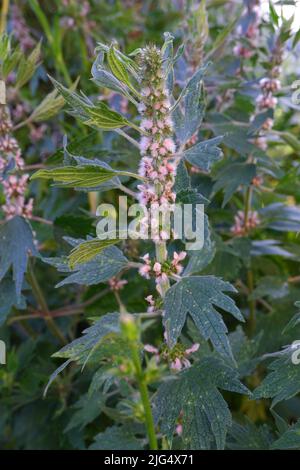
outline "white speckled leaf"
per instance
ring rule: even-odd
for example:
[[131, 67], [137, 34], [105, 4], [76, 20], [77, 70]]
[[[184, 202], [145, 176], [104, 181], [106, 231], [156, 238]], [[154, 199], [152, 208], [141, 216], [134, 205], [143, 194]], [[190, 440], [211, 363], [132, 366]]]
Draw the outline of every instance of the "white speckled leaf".
[[183, 432], [182, 437], [185, 449], [209, 449], [214, 441], [218, 449], [224, 449], [227, 430], [232, 424], [230, 411], [227, 404], [219, 390], [222, 389], [248, 395], [249, 391], [238, 379], [237, 371], [226, 365], [219, 358], [206, 357], [190, 368], [178, 374], [174, 380], [167, 381], [160, 386], [154, 400], [154, 414], [156, 422], [160, 422], [161, 431], [171, 441], [180, 414], [182, 419]]
[[187, 314], [190, 314], [201, 333], [206, 340], [210, 340], [216, 350], [221, 354], [228, 357], [233, 358], [229, 342], [227, 336], [227, 328], [222, 318], [221, 314], [217, 312], [214, 306], [221, 308], [231, 314], [239, 320], [244, 321], [243, 317], [232, 299], [223, 293], [223, 291], [232, 292], [237, 292], [231, 284], [213, 276], [192, 276], [183, 279], [171, 287], [167, 292], [164, 305], [165, 307], [164, 324], [167, 332], [168, 341], [170, 346], [174, 346], [186, 321]]

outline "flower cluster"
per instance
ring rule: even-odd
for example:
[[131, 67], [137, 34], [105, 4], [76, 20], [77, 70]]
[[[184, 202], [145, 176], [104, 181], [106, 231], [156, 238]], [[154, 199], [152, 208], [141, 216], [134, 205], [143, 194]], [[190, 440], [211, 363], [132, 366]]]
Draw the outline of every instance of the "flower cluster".
[[122, 289], [128, 282], [127, 280], [122, 280], [115, 277], [110, 278], [108, 281], [109, 286], [112, 291], [118, 291]]
[[246, 59], [251, 58], [254, 53], [255, 49], [258, 45], [257, 42], [259, 34], [259, 25], [261, 13], [260, 4], [260, 0], [249, 0], [247, 3], [247, 10], [240, 24], [237, 29], [237, 34], [239, 37], [246, 38], [248, 44], [240, 43], [236, 44], [233, 50], [234, 55], [241, 58]]
[[258, 213], [255, 211], [250, 211], [247, 215], [247, 219], [245, 222], [245, 213], [242, 211], [238, 211], [234, 218], [235, 219], [235, 223], [231, 228], [231, 232], [232, 232], [234, 236], [242, 236], [246, 235], [249, 231], [250, 230], [256, 228], [260, 223], [259, 216], [258, 218]]
[[163, 362], [167, 362], [171, 370], [175, 371], [179, 371], [192, 365], [188, 357], [199, 349], [199, 343], [194, 343], [191, 347], [186, 349], [179, 343], [171, 350], [164, 344], [161, 349], [159, 349], [152, 345], [148, 344], [144, 345], [144, 350], [149, 353], [153, 354], [157, 364], [158, 363]]
[[[259, 85], [260, 92], [256, 99], [256, 109], [252, 119], [253, 120], [257, 114], [270, 110], [274, 110], [277, 104], [278, 100], [274, 94], [280, 90], [281, 84], [279, 78], [281, 71], [282, 53], [280, 44], [278, 41], [273, 48], [271, 59], [271, 67], [266, 77], [260, 78]], [[267, 117], [262, 126], [260, 135], [254, 140], [254, 143], [263, 150], [267, 150], [267, 139], [263, 132], [271, 130], [274, 124], [274, 120], [270, 117]]]
[[141, 184], [138, 188], [140, 191], [139, 199], [141, 204], [146, 205], [154, 203], [161, 204], [165, 204], [174, 203], [176, 196], [173, 190], [174, 180], [176, 173], [176, 164], [171, 160], [176, 150], [175, 144], [172, 138], [173, 130], [173, 126], [170, 114], [170, 103], [166, 86], [163, 72], [161, 51], [152, 45], [142, 50], [141, 54], [142, 100], [139, 106], [139, 110], [142, 116], [140, 127], [144, 135], [141, 140], [140, 145], [140, 149], [142, 157], [139, 170], [139, 174], [149, 180], [147, 183]]
[[168, 275], [172, 274], [180, 274], [183, 269], [181, 262], [186, 258], [186, 252], [183, 251], [179, 253], [174, 252], [172, 262], [166, 261], [162, 264], [157, 261], [151, 260], [148, 253], [141, 258], [145, 262], [139, 269], [140, 274], [147, 279], [150, 279], [151, 276], [155, 277], [156, 282], [157, 284], [168, 279]]
[[11, 174], [4, 178], [3, 175], [7, 167], [13, 162], [15, 169], [20, 171], [24, 166], [24, 161], [21, 155], [21, 151], [17, 141], [11, 134], [12, 125], [8, 109], [4, 106], [0, 106], [0, 111], [0, 182], [2, 183], [4, 195], [6, 200], [5, 204], [1, 207], [7, 220], [17, 215], [29, 218], [32, 216], [33, 200], [26, 201], [25, 196], [29, 174], [24, 174], [20, 177], [16, 174]]

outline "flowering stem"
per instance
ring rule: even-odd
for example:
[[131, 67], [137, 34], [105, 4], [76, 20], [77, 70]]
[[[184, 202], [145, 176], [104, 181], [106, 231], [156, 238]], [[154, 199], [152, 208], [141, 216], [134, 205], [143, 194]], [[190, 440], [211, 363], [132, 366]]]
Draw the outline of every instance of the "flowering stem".
[[[155, 246], [156, 252], [156, 258], [158, 262], [162, 264], [163, 262], [167, 260], [168, 256], [167, 248], [166, 243], [165, 241], [158, 241], [160, 242], [156, 242]], [[170, 286], [169, 278], [163, 282], [160, 283], [161, 292], [161, 296], [164, 297], [166, 293]]]

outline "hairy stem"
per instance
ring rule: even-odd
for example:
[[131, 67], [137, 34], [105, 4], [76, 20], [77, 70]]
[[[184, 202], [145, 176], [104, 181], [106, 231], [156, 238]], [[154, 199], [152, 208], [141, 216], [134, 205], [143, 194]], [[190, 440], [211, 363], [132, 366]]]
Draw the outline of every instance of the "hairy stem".
[[132, 341], [130, 344], [132, 359], [135, 367], [136, 373], [136, 378], [138, 385], [140, 393], [145, 415], [145, 423], [147, 431], [149, 441], [149, 445], [151, 450], [157, 450], [158, 448], [154, 422], [151, 406], [148, 390], [147, 384], [145, 378], [142, 368], [138, 346], [136, 342]]

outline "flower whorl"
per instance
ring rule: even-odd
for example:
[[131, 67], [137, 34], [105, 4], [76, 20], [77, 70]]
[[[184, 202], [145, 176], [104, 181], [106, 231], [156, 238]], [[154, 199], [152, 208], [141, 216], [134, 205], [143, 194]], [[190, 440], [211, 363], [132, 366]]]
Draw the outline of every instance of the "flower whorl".
[[140, 126], [145, 135], [141, 138], [140, 147], [142, 157], [139, 170], [140, 175], [148, 178], [149, 182], [138, 186], [140, 192], [139, 199], [141, 204], [147, 205], [151, 203], [165, 204], [166, 203], [174, 203], [176, 195], [173, 191], [174, 180], [176, 172], [176, 165], [171, 161], [175, 150], [175, 144], [172, 138], [173, 130], [173, 126], [170, 114], [170, 104], [163, 71], [163, 62], [161, 51], [153, 45], [142, 49], [140, 61], [141, 65], [142, 101], [138, 107], [142, 117]]
[[0, 181], [2, 184], [4, 194], [6, 201], [2, 208], [6, 218], [9, 219], [17, 215], [30, 218], [32, 214], [33, 200], [31, 199], [26, 203], [25, 196], [29, 175], [25, 174], [21, 176], [12, 173], [5, 178], [1, 175], [9, 164], [12, 159], [14, 160], [15, 168], [17, 170], [24, 168], [24, 161], [21, 155], [21, 151], [17, 141], [11, 134], [12, 126], [9, 111], [6, 106], [0, 106]]

